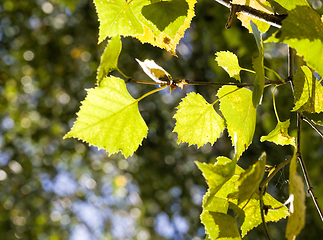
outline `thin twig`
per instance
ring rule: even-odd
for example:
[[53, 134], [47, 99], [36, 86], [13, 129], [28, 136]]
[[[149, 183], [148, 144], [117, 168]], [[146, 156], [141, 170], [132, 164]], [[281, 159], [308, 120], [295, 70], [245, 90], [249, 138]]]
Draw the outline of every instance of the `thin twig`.
[[[282, 20], [286, 18], [288, 16], [286, 15], [270, 14], [253, 8], [249, 6], [243, 5], [236, 5], [235, 10], [236, 12], [240, 12], [262, 21], [270, 24], [278, 28], [281, 28], [282, 24]], [[231, 0], [214, 0], [217, 2], [231, 9], [234, 4], [231, 3]]]
[[308, 172], [306, 168], [305, 163], [302, 156], [301, 151], [301, 128], [302, 118], [300, 113], [297, 113], [297, 156], [302, 170], [308, 190], [308, 194], [309, 192], [311, 196], [316, 208], [318, 212], [322, 222], [323, 222], [323, 214], [321, 208], [319, 204], [313, 187], [310, 180]]
[[[302, 126], [301, 128], [302, 120], [302, 115], [298, 111], [297, 116], [297, 140], [296, 144], [297, 150], [297, 155], [300, 165], [302, 169], [306, 184], [308, 189], [308, 193], [310, 193], [310, 194], [322, 221], [323, 223], [323, 214], [312, 185], [310, 181], [309, 175], [301, 152], [301, 134]], [[289, 47], [288, 62], [288, 67], [289, 77], [293, 79], [294, 73], [294, 62], [295, 50]], [[291, 81], [292, 90], [294, 91], [293, 81]]]
[[264, 229], [267, 240], [271, 240], [271, 237], [270, 237], [268, 228], [265, 220], [264, 209], [265, 206], [263, 200], [264, 191], [260, 191], [260, 197], [259, 195], [260, 203], [260, 212], [261, 216]]
[[[251, 83], [236, 83], [228, 82], [230, 83], [218, 82], [196, 82], [187, 80], [183, 80], [185, 81], [182, 81], [184, 86], [187, 85], [214, 85], [219, 86], [230, 85], [240, 87], [245, 87], [252, 86], [255, 84]], [[137, 79], [128, 78], [126, 82], [127, 83], [135, 83], [146, 84], [155, 85], [159, 85], [161, 84], [153, 81], [135, 80]], [[282, 83], [281, 81], [277, 80], [270, 80], [266, 82], [265, 81], [265, 85], [273, 85], [273, 84], [277, 85], [281, 85], [286, 83], [287, 82]], [[178, 79], [173, 79], [174, 83], [176, 83], [176, 80], [180, 80]], [[288, 79], [285, 81], [289, 81]]]
[[275, 170], [261, 183], [259, 187], [261, 189], [259, 190], [265, 189], [266, 186], [273, 177], [286, 165], [291, 162], [292, 157], [289, 158], [280, 163], [276, 166], [275, 165]]
[[323, 134], [322, 131], [320, 131], [312, 121], [305, 116], [303, 115], [301, 115], [302, 120], [308, 123], [321, 137], [322, 138], [323, 138]]

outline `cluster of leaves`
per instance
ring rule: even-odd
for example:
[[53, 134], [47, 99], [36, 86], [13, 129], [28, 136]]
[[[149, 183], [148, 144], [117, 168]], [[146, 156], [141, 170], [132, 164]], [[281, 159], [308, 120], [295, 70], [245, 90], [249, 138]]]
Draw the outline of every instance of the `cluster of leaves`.
[[[220, 156], [215, 164], [196, 163], [207, 181], [209, 188], [203, 200], [203, 209], [201, 219], [206, 228], [206, 233], [211, 240], [224, 238], [239, 239], [245, 236], [249, 230], [257, 226], [263, 221], [276, 221], [289, 215], [286, 234], [287, 238], [291, 239], [297, 235], [304, 225], [305, 197], [303, 183], [296, 170], [296, 140], [288, 134], [290, 120], [280, 121], [274, 104], [278, 125], [266, 136], [262, 136], [260, 141], [269, 141], [279, 145], [292, 145], [295, 149], [295, 154], [291, 160], [290, 173], [290, 196], [295, 196], [289, 210], [268, 194], [258, 190], [264, 177], [266, 162], [266, 153], [262, 155], [256, 163], [246, 170], [239, 167], [236, 163], [252, 142], [255, 133], [257, 107], [261, 103], [265, 86], [273, 84], [274, 81], [266, 80], [265, 70], [271, 71], [277, 76], [276, 87], [292, 79], [283, 79], [271, 69], [264, 67], [264, 43], [269, 42], [285, 43], [296, 50], [298, 54], [304, 58], [306, 65], [299, 67], [293, 79], [295, 106], [291, 111], [313, 114], [321, 113], [323, 109], [322, 86], [313, 73], [323, 76], [323, 69], [321, 63], [323, 59], [322, 48], [323, 24], [319, 15], [304, 1], [286, 1], [276, 0], [271, 2], [280, 5], [278, 13], [288, 13], [280, 29], [264, 42], [261, 35], [269, 29], [269, 25], [239, 14], [242, 24], [253, 33], [259, 53], [253, 60], [253, 70], [245, 69], [239, 66], [237, 55], [227, 51], [218, 52], [215, 59], [237, 83], [221, 87], [217, 93], [218, 100], [209, 104], [200, 94], [192, 92], [182, 99], [174, 116], [176, 123], [174, 130], [178, 135], [178, 143], [183, 142], [200, 147], [207, 143], [214, 144], [226, 127], [235, 151], [233, 160]], [[176, 46], [189, 26], [194, 14], [195, 0], [152, 1], [102, 1], [94, 0], [100, 23], [99, 43], [108, 37], [111, 38], [102, 56], [97, 76], [98, 86], [89, 90], [78, 114], [78, 118], [70, 132], [64, 138], [75, 137], [106, 150], [111, 154], [121, 151], [125, 157], [131, 156], [147, 136], [148, 128], [139, 111], [138, 104], [144, 98], [166, 87], [182, 87], [190, 82], [184, 80], [174, 79], [163, 69], [152, 61], [138, 62], [149, 76], [159, 84], [164, 86], [135, 99], [128, 92], [124, 80], [114, 76], [108, 76], [112, 70], [117, 70], [125, 77], [130, 80], [118, 67], [118, 60], [122, 47], [121, 36], [132, 36], [143, 42], [165, 49], [176, 56]], [[242, 87], [240, 74], [242, 70], [254, 73], [255, 77], [252, 90]], [[269, 2], [260, 1], [255, 4], [252, 0], [251, 7], [269, 14], [275, 13]], [[216, 111], [213, 104], [220, 101], [220, 108]], [[235, 222], [239, 217], [241, 234]], [[269, 208], [262, 221], [264, 207]], [[231, 4], [245, 4], [237, 0]], [[235, 217], [230, 214], [233, 210]]]

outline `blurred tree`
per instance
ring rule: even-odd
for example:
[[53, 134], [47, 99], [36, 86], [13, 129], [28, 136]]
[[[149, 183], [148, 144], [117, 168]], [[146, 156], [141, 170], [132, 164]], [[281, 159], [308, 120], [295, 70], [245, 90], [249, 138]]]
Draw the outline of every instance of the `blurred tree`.
[[[62, 140], [63, 135], [68, 131], [75, 119], [75, 114], [86, 94], [84, 89], [94, 87], [96, 80], [96, 72], [105, 43], [97, 46], [98, 22], [93, 3], [87, 0], [71, 1], [53, 1], [39, 0], [19, 1], [3, 0], [0, 4], [0, 194], [0, 235], [2, 239], [92, 239], [203, 239], [205, 234], [199, 218], [202, 198], [206, 188], [205, 179], [192, 161], [211, 162], [219, 155], [232, 156], [231, 142], [227, 137], [221, 138], [215, 146], [206, 145], [200, 148], [176, 143], [176, 134], [172, 132], [174, 125], [174, 109], [186, 92], [197, 90], [210, 102], [215, 99], [216, 88], [197, 86], [176, 90], [170, 95], [166, 90], [139, 103], [143, 117], [149, 126], [149, 137], [132, 157], [125, 159], [119, 154], [110, 157], [103, 151], [72, 139]], [[223, 30], [229, 11], [213, 1], [201, 1], [196, 6], [196, 16], [178, 47], [178, 59], [164, 51], [130, 38], [123, 39], [123, 48], [120, 58], [120, 68], [125, 69], [126, 74], [134, 73], [137, 79], [146, 78], [132, 56], [142, 59], [152, 58], [174, 76], [199, 81], [229, 81], [228, 75], [214, 62], [214, 52], [229, 49], [236, 53], [242, 66], [251, 68], [250, 56], [257, 53], [253, 38], [236, 20], [230, 30]], [[310, 131], [304, 142], [304, 157], [310, 159], [309, 168], [314, 185], [318, 185], [317, 194], [323, 199], [320, 182], [320, 170], [323, 166], [318, 160], [322, 158], [323, 150], [320, 138]], [[272, 107], [270, 90], [266, 90], [263, 104], [258, 118], [266, 129], [257, 129], [257, 138], [268, 133], [276, 124], [274, 116], [268, 116], [266, 112]], [[286, 48], [274, 46], [266, 49], [268, 59], [275, 58], [267, 66], [277, 70], [282, 76], [286, 75]], [[320, 235], [320, 222], [309, 200], [306, 230], [299, 238], [306, 239], [318, 239]], [[282, 157], [292, 153], [290, 149], [268, 144], [266, 150], [273, 165], [283, 161]], [[254, 162], [263, 150], [255, 141], [239, 162], [244, 168]], [[269, 188], [277, 196], [288, 196], [285, 181], [285, 170]], [[293, 106], [292, 96], [284, 96], [289, 92], [281, 87], [279, 96], [289, 99], [284, 106], [277, 107], [281, 117]], [[128, 88], [134, 97], [138, 97], [154, 87], [128, 84]], [[284, 220], [272, 229], [274, 239], [284, 239]], [[261, 239], [262, 233], [261, 229], [251, 232], [246, 238]], [[295, 126], [294, 118], [291, 126]]]

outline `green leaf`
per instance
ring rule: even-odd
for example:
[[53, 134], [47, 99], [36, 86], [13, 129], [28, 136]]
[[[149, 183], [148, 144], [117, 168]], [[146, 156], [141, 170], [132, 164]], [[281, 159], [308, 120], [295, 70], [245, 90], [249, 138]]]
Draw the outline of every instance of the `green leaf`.
[[261, 142], [266, 141], [274, 142], [275, 144], [280, 145], [290, 145], [295, 146], [295, 139], [294, 137], [290, 137], [288, 133], [288, 129], [290, 124], [290, 120], [289, 119], [284, 122], [278, 122], [278, 123], [273, 131], [272, 131], [266, 136], [262, 136], [260, 140]]
[[74, 137], [87, 142], [91, 145], [95, 145], [99, 148], [103, 148], [111, 154], [121, 151], [125, 157], [132, 155], [147, 135], [148, 127], [139, 113], [138, 104], [138, 100], [131, 97], [126, 88], [124, 81], [115, 77], [108, 77], [103, 80], [97, 88], [89, 89], [86, 97], [82, 104], [80, 111], [77, 113], [78, 117], [73, 127], [64, 137], [65, 138]]
[[201, 163], [197, 161], [195, 161], [195, 162], [200, 170], [201, 170], [203, 175], [206, 180], [209, 187], [214, 189], [215, 193], [216, 191], [221, 188], [224, 183], [231, 178], [234, 172], [236, 164], [236, 162], [226, 157], [220, 156], [214, 164]]
[[305, 190], [304, 192], [305, 187], [301, 176], [297, 173], [296, 150], [290, 164], [289, 190], [290, 196], [293, 196], [293, 200], [290, 204], [290, 215], [288, 218], [286, 230], [286, 238], [290, 240], [291, 239], [295, 239], [296, 237], [301, 231], [304, 227], [305, 223], [305, 218], [306, 214], [305, 212], [306, 208], [305, 203]]
[[256, 25], [251, 21], [250, 23], [252, 28], [253, 34], [255, 38], [256, 42], [259, 52], [259, 56], [253, 60], [253, 67], [256, 73], [256, 76], [254, 82], [253, 94], [252, 96], [253, 106], [256, 108], [260, 102], [263, 95], [265, 81], [264, 64], [264, 56], [263, 43], [261, 37], [261, 33], [258, 29]]
[[[297, 53], [301, 56], [303, 56], [308, 66], [315, 69], [319, 75], [323, 76], [323, 32], [323, 23], [319, 14], [308, 6], [298, 6], [292, 10], [288, 12], [287, 18], [283, 20], [282, 27], [276, 36], [271, 37], [265, 42], [279, 42], [288, 44], [291, 47], [296, 49]], [[293, 2], [292, 0], [287, 2]]]
[[[162, 32], [166, 29], [165, 28], [174, 22], [179, 18], [178, 24], [183, 26], [187, 12], [189, 8], [188, 3], [184, 0], [173, 0], [171, 1], [156, 1], [151, 4], [147, 5], [142, 8], [142, 13], [145, 18], [152, 23]], [[176, 32], [174, 27], [171, 34], [168, 34], [172, 37], [175, 37]]]
[[235, 86], [225, 86], [218, 90], [217, 96], [222, 99], [220, 99], [220, 109], [225, 119], [229, 134], [231, 138], [232, 143], [235, 148], [236, 158], [238, 159], [241, 155], [248, 147], [252, 141], [255, 129], [256, 121], [256, 109], [253, 105], [252, 100], [252, 93], [249, 89], [243, 88], [238, 88]]
[[[216, 165], [197, 163], [199, 167], [202, 171], [210, 187], [204, 197], [203, 206], [203, 210], [201, 217], [202, 222], [206, 227], [207, 234], [209, 234], [212, 240], [217, 238], [215, 237], [221, 237], [221, 229], [219, 229], [219, 223], [217, 222], [217, 218], [212, 218], [212, 212], [222, 213], [219, 215], [224, 216], [223, 214], [227, 213], [229, 208], [233, 209], [236, 214], [239, 215], [239, 220], [241, 224], [242, 237], [246, 235], [248, 231], [261, 224], [260, 205], [258, 192], [255, 192], [246, 206], [248, 199], [238, 205], [239, 178], [246, 172], [240, 167], [236, 165], [235, 167], [234, 174], [221, 174], [221, 168], [226, 170], [223, 172], [229, 173], [232, 166], [230, 166], [230, 160], [224, 157], [219, 158], [217, 163], [220, 169], [216, 170]], [[268, 213], [265, 217], [266, 222], [279, 220], [286, 217], [288, 213], [288, 209], [285, 206], [276, 210], [269, 210]], [[281, 207], [282, 204], [266, 193], [264, 196], [264, 204], [272, 206], [272, 208], [276, 208]], [[264, 159], [260, 158], [259, 164], [250, 175], [255, 174], [258, 180], [261, 178], [261, 169], [263, 169]], [[231, 223], [234, 225], [231, 230], [235, 232], [236, 223]], [[216, 176], [212, 177], [213, 171]], [[233, 176], [227, 180], [227, 178], [231, 175]], [[219, 185], [221, 189], [217, 189]]]
[[205, 226], [206, 230], [206, 234], [208, 234], [209, 238], [213, 240], [213, 239], [234, 240], [241, 239], [236, 223], [236, 219], [231, 216], [223, 213], [208, 211], [206, 211], [201, 214], [201, 220], [202, 222]]
[[[243, 208], [245, 215], [244, 219], [241, 223], [241, 236], [244, 237], [248, 232], [262, 223], [262, 221], [260, 211], [260, 205], [259, 196], [256, 192], [248, 203], [245, 208]], [[288, 214], [288, 210], [286, 206], [281, 207], [282, 203], [273, 198], [270, 194], [266, 193], [263, 197], [264, 205], [269, 206], [271, 206], [271, 208], [280, 208], [276, 210], [269, 209], [268, 213], [265, 216], [265, 222], [276, 222], [283, 218], [286, 218]], [[244, 206], [245, 202], [244, 202], [239, 206]]]
[[103, 78], [104, 78], [112, 71], [116, 69], [117, 69], [118, 64], [118, 60], [121, 50], [122, 46], [120, 36], [118, 35], [119, 36], [112, 37], [105, 49], [101, 57], [101, 61], [97, 71], [97, 77], [99, 83]]
[[185, 30], [190, 26], [191, 21], [194, 16], [194, 6], [197, 0], [174, 0], [170, 1], [152, 1], [152, 3], [142, 8], [142, 14], [138, 17], [145, 27], [145, 31], [144, 34], [138, 34], [134, 36], [144, 43], [147, 42], [157, 47], [164, 48], [176, 56], [175, 50], [177, 45], [179, 41], [184, 35]]
[[264, 175], [266, 162], [266, 155], [267, 154], [263, 153], [257, 162], [251, 166], [243, 173], [241, 175], [238, 182], [239, 189], [239, 193], [238, 204], [245, 201], [246, 200], [250, 199], [253, 194], [257, 191], [259, 190], [259, 186], [261, 181], [262, 181]]
[[294, 89], [295, 105], [292, 111], [306, 111], [310, 113], [319, 113], [323, 111], [323, 88], [320, 82], [317, 81], [317, 80], [309, 68], [305, 66], [301, 66], [296, 72], [294, 78]]
[[240, 82], [241, 82], [240, 75], [239, 76], [241, 68], [239, 65], [238, 59], [236, 55], [234, 53], [227, 51], [221, 51], [216, 53], [216, 57], [215, 59], [220, 67], [222, 67], [229, 75], [229, 76], [234, 78]]
[[183, 142], [188, 142], [189, 145], [196, 144], [200, 147], [209, 142], [212, 144], [217, 140], [221, 133], [224, 129], [224, 121], [215, 111], [212, 104], [207, 103], [201, 95], [191, 92], [183, 99], [177, 108], [178, 110], [174, 117], [176, 120], [176, 125], [173, 131], [178, 133], [178, 143]]
[[101, 43], [105, 38], [118, 35], [127, 36], [139, 34], [144, 34], [144, 28], [138, 17], [141, 13], [142, 6], [149, 4], [149, 0], [124, 1], [126, 0], [108, 0], [104, 1], [98, 0], [94, 0], [100, 23], [99, 32], [99, 43]]
[[306, 0], [294, 0], [290, 1], [282, 0], [274, 0], [275, 2], [279, 4], [283, 7], [288, 10], [294, 9], [297, 6], [308, 6], [308, 4]]

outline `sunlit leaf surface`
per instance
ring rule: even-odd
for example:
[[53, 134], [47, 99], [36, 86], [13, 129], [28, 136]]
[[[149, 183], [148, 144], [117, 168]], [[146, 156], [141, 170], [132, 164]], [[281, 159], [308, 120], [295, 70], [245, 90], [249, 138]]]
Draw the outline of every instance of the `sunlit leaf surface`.
[[178, 142], [186, 142], [190, 145], [195, 144], [200, 147], [209, 142], [212, 144], [217, 140], [221, 133], [224, 129], [224, 121], [216, 112], [212, 104], [207, 103], [205, 99], [199, 94], [192, 92], [185, 97], [179, 105], [177, 112], [174, 116], [176, 120], [176, 125], [173, 132], [177, 132], [178, 136]]
[[97, 74], [97, 78], [99, 82], [104, 78], [113, 70], [117, 69], [118, 64], [118, 60], [121, 50], [122, 46], [120, 36], [116, 36], [111, 38], [108, 43], [101, 57], [101, 61], [98, 70]]
[[302, 178], [297, 171], [297, 162], [296, 151], [290, 164], [289, 194], [293, 196], [293, 200], [290, 204], [290, 214], [288, 218], [286, 230], [286, 238], [289, 240], [295, 239], [299, 234], [304, 227], [305, 223], [306, 210], [305, 199], [305, 187]]
[[266, 141], [274, 142], [275, 144], [282, 145], [290, 145], [295, 146], [295, 138], [290, 136], [289, 137], [288, 130], [290, 124], [290, 120], [289, 119], [284, 122], [278, 122], [278, 123], [273, 131], [272, 131], [266, 136], [262, 136], [260, 140], [261, 142]]
[[80, 139], [87, 142], [91, 145], [95, 145], [99, 148], [103, 148], [111, 154], [121, 151], [125, 157], [132, 155], [142, 142], [143, 138], [147, 136], [147, 131], [148, 129], [138, 110], [138, 101], [130, 96], [126, 88], [124, 81], [115, 77], [110, 77], [104, 79], [99, 86], [93, 89], [89, 89], [86, 97], [82, 104], [80, 111], [77, 113], [78, 117], [71, 131], [66, 134], [64, 138], [72, 137]]
[[243, 88], [238, 88], [234, 86], [225, 86], [219, 89], [217, 96], [222, 99], [220, 99], [220, 109], [225, 119], [229, 134], [231, 138], [232, 143], [235, 148], [236, 155], [237, 159], [248, 147], [252, 141], [255, 129], [256, 121], [256, 109], [253, 105], [252, 100], [252, 93], [249, 89]]
[[229, 76], [234, 78], [240, 82], [241, 82], [240, 75], [239, 76], [241, 68], [239, 65], [238, 59], [236, 55], [234, 53], [227, 51], [221, 51], [216, 53], [216, 57], [215, 59], [220, 67], [222, 67], [229, 75]]

